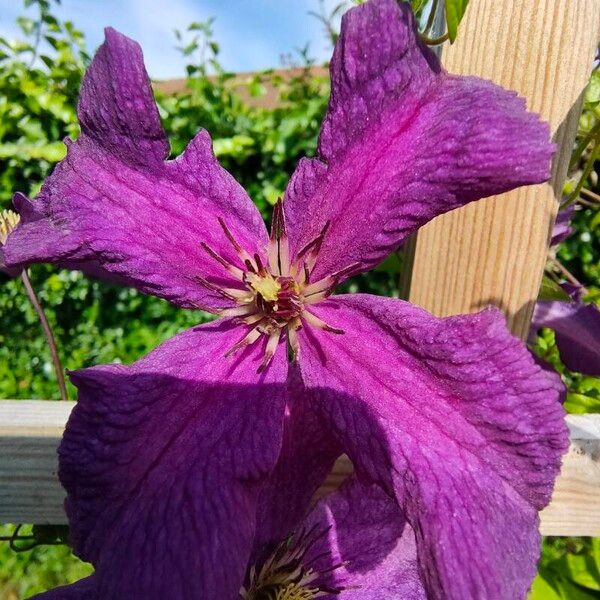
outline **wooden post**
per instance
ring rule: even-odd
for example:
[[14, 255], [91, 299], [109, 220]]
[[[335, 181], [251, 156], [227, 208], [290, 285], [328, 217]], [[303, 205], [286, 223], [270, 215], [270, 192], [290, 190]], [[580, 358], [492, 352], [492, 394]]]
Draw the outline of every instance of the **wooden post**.
[[443, 62], [448, 72], [481, 76], [516, 91], [527, 99], [529, 108], [540, 113], [551, 125], [553, 138], [559, 148], [553, 163], [553, 175], [550, 183], [521, 189], [475, 203], [439, 217], [424, 227], [407, 243], [405, 275], [403, 285], [406, 298], [439, 316], [477, 311], [488, 304], [499, 306], [506, 314], [513, 334], [526, 338], [547, 255], [549, 239], [568, 166], [581, 106], [582, 95], [587, 84], [600, 31], [600, 0], [471, 0], [454, 45], [444, 49]]

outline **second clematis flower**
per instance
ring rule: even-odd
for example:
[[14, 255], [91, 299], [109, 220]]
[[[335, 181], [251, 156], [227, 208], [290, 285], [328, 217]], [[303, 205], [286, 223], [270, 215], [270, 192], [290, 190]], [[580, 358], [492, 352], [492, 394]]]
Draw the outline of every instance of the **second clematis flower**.
[[[239, 600], [307, 600], [329, 598], [346, 598], [356, 600], [380, 600], [385, 599], [426, 600], [426, 595], [418, 574], [415, 538], [413, 531], [396, 503], [376, 485], [363, 485], [354, 478], [349, 478], [340, 487], [323, 498], [296, 523], [292, 531], [283, 538], [253, 554], [243, 577], [239, 582]], [[57, 588], [37, 597], [46, 600], [99, 600], [96, 574], [73, 585]]]
[[[347, 12], [331, 63], [332, 96], [320, 135], [317, 158], [302, 160], [274, 212], [270, 235], [251, 200], [213, 156], [209, 135], [201, 130], [180, 157], [166, 161], [169, 151], [138, 45], [110, 28], [84, 79], [78, 110], [82, 132], [33, 202], [18, 193], [14, 200], [22, 221], [1, 250], [8, 268], [46, 261], [132, 286], [185, 307], [212, 311], [223, 318], [180, 334], [134, 364], [97, 366], [71, 374], [80, 394], [60, 447], [60, 469], [75, 552], [97, 568], [89, 589], [67, 598], [236, 600], [252, 557], [284, 538], [302, 518], [314, 493], [341, 452], [350, 455], [358, 481], [381, 488], [413, 530], [419, 568], [412, 574], [430, 599], [523, 598], [530, 584], [539, 552], [538, 511], [547, 504], [568, 440], [560, 402], [562, 383], [536, 365], [523, 344], [509, 334], [499, 310], [489, 309], [475, 315], [439, 319], [405, 302], [366, 295], [331, 295], [345, 278], [375, 266], [420, 226], [437, 215], [480, 198], [547, 179], [553, 149], [547, 128], [516, 95], [481, 79], [448, 75], [418, 37], [410, 5], [392, 0], [372, 0]], [[330, 597], [380, 598], [365, 577], [361, 595], [350, 589], [329, 592]]]
[[[560, 285], [569, 299], [538, 300], [535, 305], [529, 337], [530, 344], [534, 342], [539, 328], [548, 327], [555, 331], [555, 337], [562, 361], [569, 370], [600, 377], [600, 309], [594, 303], [582, 301], [586, 291], [582, 284], [564, 283]], [[571, 220], [575, 212], [575, 204], [558, 212], [551, 240], [551, 247], [560, 243], [572, 235]]]

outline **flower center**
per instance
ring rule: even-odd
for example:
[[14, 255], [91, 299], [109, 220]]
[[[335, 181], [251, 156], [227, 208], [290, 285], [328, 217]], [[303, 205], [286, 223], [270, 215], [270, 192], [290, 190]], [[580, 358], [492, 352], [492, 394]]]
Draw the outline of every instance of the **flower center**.
[[248, 596], [249, 600], [311, 600], [317, 597], [318, 590], [303, 588], [294, 583], [289, 584], [282, 584], [259, 590], [251, 596]]
[[255, 294], [256, 309], [262, 314], [278, 322], [287, 324], [290, 320], [301, 316], [303, 308], [302, 290], [295, 279], [291, 277], [277, 276], [268, 273], [264, 276], [256, 275], [251, 273], [246, 276], [247, 284]]
[[343, 566], [343, 564], [338, 564], [321, 571], [316, 567], [313, 559], [308, 558], [311, 548], [329, 532], [329, 528], [318, 531], [313, 528], [307, 531], [303, 530], [298, 536], [292, 535], [279, 544], [265, 562], [259, 570], [256, 565], [251, 567], [248, 577], [248, 587], [242, 587], [240, 593], [242, 600], [311, 600], [328, 595], [337, 595], [343, 591], [342, 587], [328, 585], [323, 581], [325, 575]]
[[355, 263], [314, 283], [311, 278], [323, 240], [329, 227], [329, 222], [325, 225], [318, 236], [299, 251], [293, 263], [289, 259], [289, 247], [282, 204], [280, 200], [274, 207], [270, 240], [266, 250], [267, 260], [265, 265], [259, 254], [250, 255], [236, 240], [223, 220], [218, 218], [225, 235], [235, 250], [243, 267], [236, 266], [226, 260], [203, 242], [202, 248], [245, 288], [228, 288], [213, 283], [202, 277], [196, 279], [209, 289], [235, 302], [238, 306], [218, 311], [221, 316], [234, 317], [241, 323], [252, 327], [247, 334], [227, 352], [227, 356], [265, 336], [267, 340], [264, 357], [258, 371], [263, 371], [269, 364], [279, 343], [282, 332], [286, 331], [290, 350], [294, 358], [299, 350], [297, 331], [306, 323], [330, 332], [342, 334], [342, 330], [329, 326], [310, 311], [310, 306], [329, 296], [338, 283], [357, 268]]

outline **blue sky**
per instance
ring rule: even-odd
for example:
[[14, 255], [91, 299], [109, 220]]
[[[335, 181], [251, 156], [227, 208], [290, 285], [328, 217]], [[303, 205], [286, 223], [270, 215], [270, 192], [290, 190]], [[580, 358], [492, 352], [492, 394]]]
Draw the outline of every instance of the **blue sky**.
[[[221, 47], [220, 59], [226, 69], [233, 71], [255, 70], [279, 66], [281, 55], [310, 42], [311, 54], [320, 62], [327, 60], [331, 51], [319, 22], [307, 14], [309, 10], [318, 10], [318, 0], [63, 0], [54, 12], [64, 19], [70, 19], [85, 33], [90, 47], [95, 47], [101, 43], [103, 26], [110, 25], [140, 42], [144, 50], [148, 71], [153, 78], [168, 78], [182, 76], [184, 62], [175, 48], [174, 28], [182, 29], [192, 21], [201, 21], [212, 16], [216, 18], [214, 26], [215, 36]], [[11, 37], [16, 33], [15, 17], [23, 12], [20, 0], [0, 0], [0, 34]], [[330, 9], [336, 4], [336, 0], [325, 0], [325, 6]]]

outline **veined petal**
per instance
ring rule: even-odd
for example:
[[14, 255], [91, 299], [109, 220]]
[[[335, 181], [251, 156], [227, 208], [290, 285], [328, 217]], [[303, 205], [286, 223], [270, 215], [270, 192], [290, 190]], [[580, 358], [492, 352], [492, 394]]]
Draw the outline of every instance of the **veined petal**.
[[407, 523], [397, 503], [376, 485], [363, 485], [355, 477], [345, 481], [340, 488], [319, 501], [305, 520], [304, 529], [329, 530], [328, 534], [321, 539], [320, 543], [311, 549], [308, 560], [317, 555], [316, 571], [327, 572], [327, 583], [332, 587], [345, 588], [339, 597], [345, 600], [380, 600], [384, 599], [425, 600], [426, 596], [418, 571], [416, 543], [414, 533]]
[[429, 597], [447, 600], [481, 597], [497, 600], [524, 597], [533, 577], [539, 552], [538, 511], [548, 503], [561, 459], [569, 444], [560, 401], [564, 389], [557, 376], [540, 370], [523, 344], [509, 334], [499, 310], [489, 309], [478, 314], [440, 319], [402, 301], [363, 295], [337, 296], [315, 307], [318, 316], [346, 333], [336, 337], [317, 330], [302, 329], [300, 363], [303, 381], [310, 390], [313, 403], [327, 421], [354, 464], [359, 478], [378, 483], [388, 494], [397, 496], [416, 535], [421, 575]]
[[418, 39], [410, 5], [392, 0], [372, 0], [347, 12], [331, 63], [332, 95], [322, 128], [317, 159], [301, 161], [286, 191], [285, 206], [292, 258], [330, 222], [315, 268], [314, 280], [357, 262], [367, 270], [399, 246], [408, 235], [435, 216], [484, 197], [548, 179], [554, 146], [549, 141], [549, 127], [526, 109], [524, 100], [515, 94], [478, 78], [451, 76], [442, 70], [435, 56]]
[[262, 484], [275, 466], [281, 446], [286, 389], [287, 361], [284, 350], [277, 352], [268, 370], [260, 376], [255, 372], [262, 359], [262, 347], [247, 348], [239, 358], [223, 359], [224, 353], [239, 336], [239, 328], [221, 320], [182, 333], [131, 366], [106, 365], [73, 372], [72, 379], [79, 389], [79, 400], [69, 420], [59, 451], [59, 477], [68, 494], [66, 504], [74, 552], [94, 564], [98, 598], [155, 600], [201, 598], [205, 600], [236, 599], [245, 574], [254, 539], [257, 505]]
[[17, 268], [7, 268], [5, 262], [3, 248], [0, 244], [0, 272], [3, 273], [9, 277], [13, 278], [19, 275], [21, 269]]
[[594, 376], [600, 376], [600, 311], [597, 306], [585, 303], [578, 298], [574, 298], [571, 302], [561, 301], [540, 301], [536, 302], [532, 323], [532, 330], [547, 327], [553, 329], [556, 335], [556, 341], [563, 363], [571, 370]]
[[557, 214], [552, 233], [550, 246], [554, 246], [569, 238], [573, 234], [573, 229], [571, 225], [571, 221], [575, 213], [575, 204], [573, 204], [564, 209], [560, 209]]
[[158, 109], [154, 101], [152, 89], [144, 66], [142, 52], [139, 45], [108, 26], [105, 30], [105, 41], [97, 51], [82, 83], [78, 108], [78, 115], [83, 133], [110, 154], [122, 157], [126, 162], [142, 165], [157, 165], [166, 159], [169, 153], [169, 144], [161, 124]]
[[29, 600], [101, 600], [98, 596], [98, 590], [96, 582], [96, 578], [93, 574], [69, 585], [64, 585], [31, 597]]
[[168, 148], [138, 44], [111, 29], [107, 29], [105, 42], [98, 51], [84, 79], [78, 110], [82, 132], [77, 142], [68, 143], [68, 156], [57, 165], [34, 203], [17, 193], [14, 205], [21, 215], [21, 224], [9, 237], [3, 253], [7, 267], [21, 267], [33, 262], [51, 262], [138, 288], [186, 307], [210, 309], [230, 305], [230, 301], [199, 283], [198, 276], [219, 281], [230, 287], [237, 283], [200, 245], [204, 242], [229, 262], [239, 262], [239, 258], [217, 220], [223, 218], [234, 237], [247, 251], [263, 253], [268, 241], [267, 233], [258, 211], [239, 184], [219, 164], [213, 153], [210, 136], [201, 130], [179, 158], [165, 162]]
[[288, 378], [288, 405], [286, 409], [283, 443], [277, 466], [261, 493], [255, 547], [256, 556], [262, 556], [290, 533], [304, 516], [315, 492], [328, 476], [337, 457], [341, 454], [338, 443], [325, 427], [307, 399], [305, 389], [296, 368], [291, 366]]

